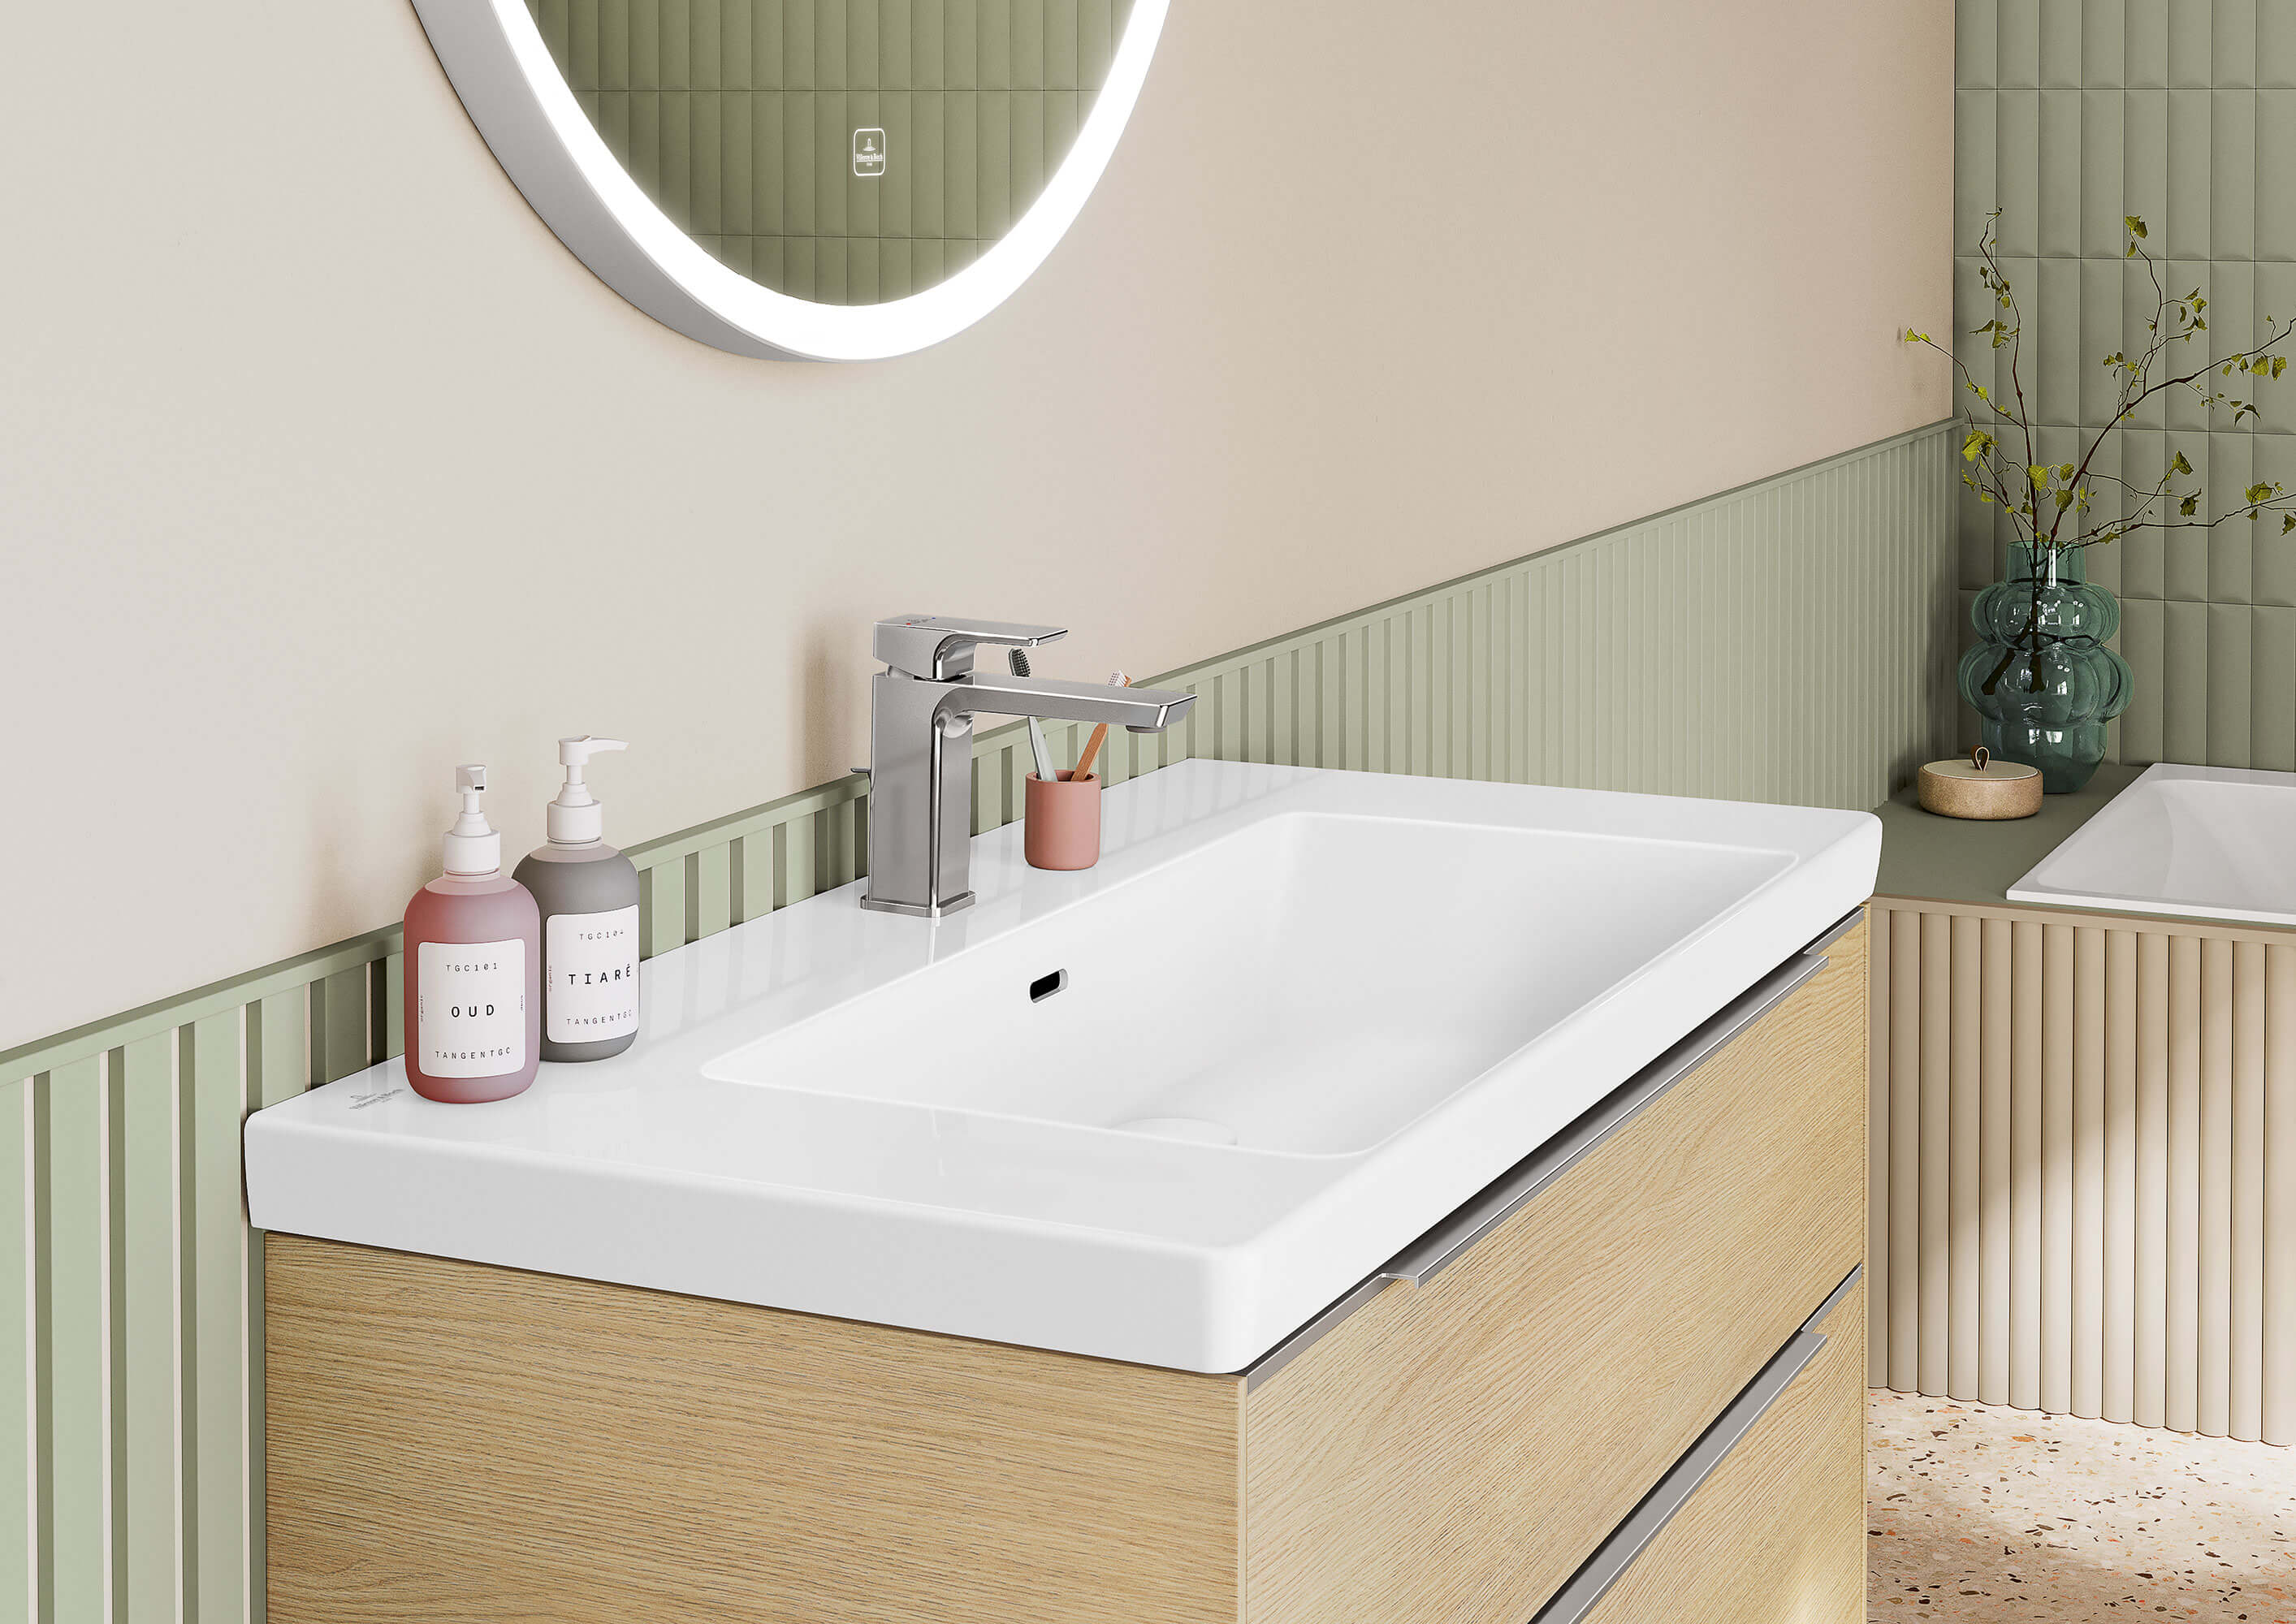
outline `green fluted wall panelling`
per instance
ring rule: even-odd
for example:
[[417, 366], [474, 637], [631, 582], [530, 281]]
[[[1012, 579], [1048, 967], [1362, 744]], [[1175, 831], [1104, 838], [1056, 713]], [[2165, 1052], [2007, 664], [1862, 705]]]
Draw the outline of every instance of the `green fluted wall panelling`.
[[[1202, 696], [1186, 724], [1164, 735], [1112, 734], [1102, 760], [1112, 783], [1192, 756], [1866, 807], [1934, 747], [1948, 695], [1955, 578], [1949, 436], [1942, 424], [1152, 680]], [[263, 1284], [259, 1239], [244, 1223], [239, 1137], [246, 1113], [397, 1054], [402, 969], [396, 926], [0, 1055], [0, 1613], [56, 1624], [263, 1619]], [[856, 880], [866, 860], [866, 779], [853, 775], [635, 848], [646, 953], [665, 951]], [[972, 824], [983, 832], [1017, 818], [1029, 759], [1023, 734], [1006, 726], [977, 740]], [[1054, 750], [1072, 759], [1086, 730], [1054, 725]]]
[[[1927, 430], [1157, 679], [1204, 694], [1177, 745], [1133, 738], [1144, 766], [1187, 754], [1401, 773], [1863, 808], [1882, 800], [1938, 740], [1951, 687], [1950, 451], [1942, 428]], [[1012, 759], [999, 783], [1018, 783], [1021, 747], [1009, 732], [998, 742]], [[982, 804], [976, 780], [976, 829], [993, 824]]]
[[33, 1084], [29, 1079], [0, 1086], [0, 1301], [14, 1306], [0, 1314], [0, 1608], [28, 1602], [37, 1594], [37, 1557], [34, 1509], [38, 1498], [37, 1434], [34, 1423], [37, 1363], [31, 1343], [40, 1321], [36, 1312], [34, 1146]]
[[[1962, 358], [1982, 381], [2006, 383], [2005, 355], [1967, 332], [1990, 312], [1972, 252], [1988, 209], [2003, 207], [2003, 259], [2028, 316], [2024, 383], [2038, 416], [2041, 459], [2064, 461], [2112, 410], [2102, 356], [2137, 345], [2152, 293], [2144, 271], [2122, 258], [2121, 217], [2144, 216], [2177, 292], [2199, 285], [2212, 300], [2210, 341], [2218, 358], [2243, 345], [2264, 316], [2296, 316], [2296, 6], [2281, 0], [1961, 0], [1956, 8], [1956, 324]], [[2092, 578], [2121, 595], [2125, 620], [2117, 644], [2137, 680], [2130, 709], [2111, 729], [2110, 759], [2296, 770], [2296, 540], [2241, 521], [2215, 532], [2145, 533], [2090, 553]], [[2206, 482], [2210, 513], [2230, 512], [2250, 481], [2296, 482], [2296, 375], [2258, 387], [2264, 424], [2236, 431], [2184, 397], [2148, 405], [2103, 461], [2103, 472], [2149, 482], [2181, 450]], [[1960, 527], [1963, 608], [1998, 571], [2007, 535], [1997, 513], [1964, 497]], [[1958, 726], [1964, 743], [1975, 742], [1976, 718], [1964, 709]]]

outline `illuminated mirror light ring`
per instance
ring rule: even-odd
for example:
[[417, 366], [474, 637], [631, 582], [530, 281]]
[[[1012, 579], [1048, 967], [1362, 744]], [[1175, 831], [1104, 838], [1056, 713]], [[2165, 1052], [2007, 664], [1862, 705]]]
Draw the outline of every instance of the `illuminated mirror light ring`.
[[709, 257], [644, 195], [581, 111], [522, 0], [414, 0], [415, 10], [464, 108], [507, 174], [551, 229], [592, 271], [638, 308], [688, 337], [742, 356], [832, 360], [879, 359], [911, 353], [952, 337], [996, 308], [1035, 272], [1071, 226], [1103, 174], [1138, 99], [1165, 21], [1169, 0], [1136, 0], [1103, 86], [1063, 163], [1010, 232], [964, 268], [922, 292], [871, 306], [831, 306], [775, 292]]

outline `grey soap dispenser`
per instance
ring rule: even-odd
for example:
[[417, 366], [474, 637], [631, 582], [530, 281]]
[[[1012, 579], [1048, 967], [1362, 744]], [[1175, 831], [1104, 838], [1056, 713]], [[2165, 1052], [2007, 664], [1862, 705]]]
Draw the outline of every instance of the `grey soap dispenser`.
[[559, 741], [559, 760], [566, 769], [565, 783], [546, 810], [547, 841], [521, 862], [512, 876], [534, 896], [542, 921], [541, 1060], [557, 1062], [593, 1061], [616, 1054], [631, 1046], [639, 1027], [640, 882], [631, 861], [603, 840], [603, 808], [584, 783], [584, 771], [594, 753], [627, 748], [623, 741], [586, 736]]

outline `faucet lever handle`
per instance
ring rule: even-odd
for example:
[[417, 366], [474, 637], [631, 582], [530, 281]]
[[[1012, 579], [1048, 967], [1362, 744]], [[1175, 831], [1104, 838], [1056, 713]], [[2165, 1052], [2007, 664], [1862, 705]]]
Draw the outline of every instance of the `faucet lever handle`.
[[875, 624], [873, 643], [873, 657], [890, 668], [924, 680], [947, 680], [971, 673], [976, 647], [983, 644], [1031, 648], [1068, 635], [1065, 627], [940, 616], [901, 616], [881, 620]]

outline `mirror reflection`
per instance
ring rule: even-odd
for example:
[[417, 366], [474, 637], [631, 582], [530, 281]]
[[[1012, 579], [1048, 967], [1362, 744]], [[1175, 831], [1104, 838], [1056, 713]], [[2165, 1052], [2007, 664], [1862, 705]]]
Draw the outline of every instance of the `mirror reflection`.
[[827, 305], [873, 305], [923, 291], [963, 269], [1013, 228], [1061, 166], [1101, 87], [1133, 7], [1132, 0], [526, 0], [544, 39], [587, 118], [647, 197], [711, 257], [774, 291]]

